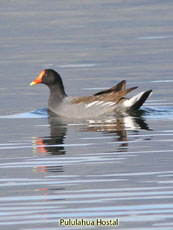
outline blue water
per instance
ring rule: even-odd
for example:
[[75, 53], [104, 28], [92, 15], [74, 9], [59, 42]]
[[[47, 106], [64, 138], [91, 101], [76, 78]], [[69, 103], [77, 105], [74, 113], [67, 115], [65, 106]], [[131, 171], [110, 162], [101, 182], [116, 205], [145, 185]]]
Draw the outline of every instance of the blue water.
[[42, 108], [44, 109], [39, 109], [29, 112], [19, 113], [10, 115], [0, 116], [0, 118], [13, 118], [11, 119], [20, 118], [48, 118], [47, 108]]
[[[172, 77], [173, 69], [172, 60], [173, 26], [172, 1], [138, 1], [134, 0], [128, 1], [69, 1], [48, 2], [34, 1], [14, 1], [1, 1], [0, 14], [1, 21], [0, 28], [0, 76], [1, 80], [0, 91], [0, 176], [0, 230], [31, 230], [84, 229], [159, 230], [173, 230], [173, 166], [173, 126]], [[104, 118], [80, 120], [48, 116], [47, 107], [49, 91], [43, 84], [31, 88], [29, 85], [44, 68], [52, 68], [59, 72], [62, 77], [67, 94], [72, 96], [89, 95], [112, 86], [125, 79], [128, 87], [139, 86], [130, 96], [146, 90], [152, 89], [153, 93], [142, 108], [140, 112], [124, 116], [109, 116]], [[84, 226], [67, 226], [63, 227], [59, 225], [60, 218], [83, 218], [88, 220], [103, 219], [119, 219], [119, 226], [115, 227], [107, 226], [95, 226], [91, 228]]]

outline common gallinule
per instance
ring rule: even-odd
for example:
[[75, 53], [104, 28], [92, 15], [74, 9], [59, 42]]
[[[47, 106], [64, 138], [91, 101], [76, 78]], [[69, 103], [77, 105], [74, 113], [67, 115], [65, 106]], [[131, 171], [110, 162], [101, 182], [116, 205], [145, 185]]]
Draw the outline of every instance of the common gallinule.
[[60, 116], [66, 117], [77, 118], [82, 118], [97, 117], [102, 115], [122, 113], [139, 109], [143, 104], [148, 97], [152, 93], [152, 89], [138, 94], [134, 96], [129, 99], [124, 97], [128, 93], [137, 88], [138, 87], [133, 87], [126, 90], [126, 81], [124, 80], [119, 83], [111, 88], [108, 89], [89, 96], [83, 96], [79, 97], [69, 96], [65, 93], [64, 86], [61, 78], [59, 74], [55, 71], [51, 69], [43, 70], [35, 80], [31, 82], [30, 86], [37, 84], [42, 83], [48, 86], [50, 90], [50, 94], [48, 102], [48, 110]]

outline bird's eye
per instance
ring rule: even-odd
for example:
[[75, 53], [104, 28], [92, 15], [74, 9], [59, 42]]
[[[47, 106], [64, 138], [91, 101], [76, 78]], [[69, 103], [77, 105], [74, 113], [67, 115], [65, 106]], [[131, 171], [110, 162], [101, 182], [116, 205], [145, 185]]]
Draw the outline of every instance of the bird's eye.
[[46, 78], [47, 77], [47, 73], [45, 73]]

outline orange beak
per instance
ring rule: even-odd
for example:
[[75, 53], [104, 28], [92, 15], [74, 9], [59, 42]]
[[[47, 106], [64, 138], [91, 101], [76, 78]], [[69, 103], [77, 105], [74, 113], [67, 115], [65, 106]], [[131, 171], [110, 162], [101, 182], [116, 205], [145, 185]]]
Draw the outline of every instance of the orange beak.
[[42, 82], [42, 79], [45, 73], [45, 70], [43, 70], [35, 80], [30, 83], [30, 87], [31, 86], [38, 84]]

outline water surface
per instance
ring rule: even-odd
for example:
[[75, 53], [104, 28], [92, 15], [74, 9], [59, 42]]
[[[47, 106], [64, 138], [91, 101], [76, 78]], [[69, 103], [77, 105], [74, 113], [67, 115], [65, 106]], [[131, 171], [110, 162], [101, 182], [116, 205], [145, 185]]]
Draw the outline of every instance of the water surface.
[[[49, 230], [62, 229], [59, 224], [60, 218], [81, 218], [92, 220], [99, 218], [106, 219], [119, 219], [119, 227], [105, 226], [101, 229], [173, 230], [173, 127], [172, 74], [173, 70], [172, 41], [173, 36], [172, 29], [173, 18], [171, 1], [121, 1], [91, 1], [83, 2], [76, 0], [71, 2], [50, 2], [32, 1], [3, 1], [0, 10], [1, 26], [0, 47], [1, 51], [0, 64], [0, 75], [1, 79], [0, 94], [1, 105], [0, 114], [1, 139], [0, 144], [0, 167], [1, 171], [0, 184], [0, 230]], [[69, 120], [49, 117], [46, 111], [48, 94], [48, 89], [44, 86], [29, 87], [29, 83], [34, 80], [43, 68], [52, 68], [56, 70], [62, 75], [66, 90], [69, 95], [88, 95], [114, 85], [119, 81], [126, 79], [129, 87], [138, 86], [136, 93], [153, 88], [153, 94], [142, 109], [146, 112], [140, 117], [133, 115], [122, 117], [111, 117], [94, 120]], [[63, 229], [88, 229], [85, 227], [67, 226]], [[89, 229], [100, 229], [99, 225]]]

